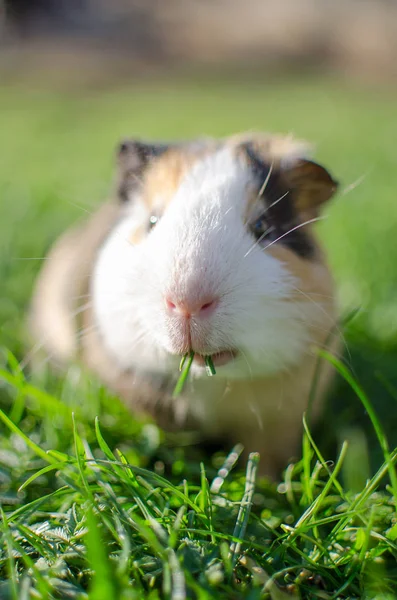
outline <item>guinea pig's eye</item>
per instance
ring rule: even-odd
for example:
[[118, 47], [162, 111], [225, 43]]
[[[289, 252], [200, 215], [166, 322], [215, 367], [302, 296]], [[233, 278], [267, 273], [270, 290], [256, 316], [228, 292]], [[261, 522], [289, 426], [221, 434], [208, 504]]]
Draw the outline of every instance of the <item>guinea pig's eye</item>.
[[159, 219], [156, 215], [151, 215], [149, 219], [149, 230], [153, 229], [153, 228], [157, 223]]
[[257, 239], [263, 239], [272, 232], [273, 228], [274, 227], [270, 226], [267, 220], [263, 215], [255, 220], [251, 226], [252, 232]]

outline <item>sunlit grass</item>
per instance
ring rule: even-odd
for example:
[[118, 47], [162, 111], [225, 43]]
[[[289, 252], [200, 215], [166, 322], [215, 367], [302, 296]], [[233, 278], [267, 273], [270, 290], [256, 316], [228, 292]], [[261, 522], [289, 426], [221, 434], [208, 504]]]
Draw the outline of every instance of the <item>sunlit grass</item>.
[[[0, 375], [7, 383], [11, 396], [18, 394], [25, 402], [24, 418], [18, 427], [2, 410], [0, 416], [8, 431], [1, 448], [2, 523], [3, 547], [0, 562], [4, 593], [13, 598], [88, 598], [176, 598], [287, 598], [287, 592], [297, 598], [375, 598], [375, 593], [394, 594], [397, 578], [397, 534], [395, 494], [384, 486], [397, 461], [397, 450], [388, 452], [386, 461], [357, 494], [347, 489], [342, 478], [348, 443], [344, 442], [334, 466], [325, 460], [306, 425], [302, 460], [288, 467], [279, 486], [257, 479], [258, 454], [249, 456], [245, 474], [233, 467], [242, 448], [236, 448], [229, 457], [217, 454], [198, 465], [198, 457], [175, 447], [162, 445], [153, 425], [133, 422], [125, 426], [124, 408], [101, 391], [101, 406], [97, 404], [98, 389], [89, 389], [82, 373], [80, 382], [75, 376], [73, 405], [59, 413], [59, 398], [42, 392], [18, 374], [17, 378], [11, 368]], [[82, 401], [89, 405], [92, 397], [103, 418], [93, 419], [89, 409], [86, 415], [72, 416]], [[379, 432], [381, 445], [387, 445], [383, 432]], [[53, 429], [51, 444], [47, 435], [48, 427]]]

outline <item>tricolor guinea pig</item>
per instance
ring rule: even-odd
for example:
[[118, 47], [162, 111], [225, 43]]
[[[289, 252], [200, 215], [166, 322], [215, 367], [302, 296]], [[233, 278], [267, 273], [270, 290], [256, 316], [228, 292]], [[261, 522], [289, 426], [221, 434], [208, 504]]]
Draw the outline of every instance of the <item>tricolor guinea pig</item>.
[[[262, 472], [275, 478], [291, 457], [296, 456], [302, 431], [302, 416], [308, 404], [318, 357], [317, 349], [328, 343], [336, 323], [333, 281], [313, 229], [323, 204], [334, 194], [338, 185], [325, 169], [309, 159], [307, 145], [286, 136], [248, 134], [221, 140], [206, 139], [193, 142], [160, 144], [126, 141], [118, 149], [117, 194], [84, 224], [67, 232], [55, 245], [39, 277], [32, 304], [31, 325], [36, 340], [54, 360], [63, 363], [79, 357], [113, 390], [135, 410], [149, 412], [163, 426], [184, 430], [196, 429], [207, 438], [242, 443], [247, 451], [260, 452]], [[172, 397], [182, 355], [193, 352], [194, 358], [186, 386], [179, 398]], [[317, 415], [330, 380], [330, 367], [324, 364], [316, 386], [314, 411]], [[208, 378], [204, 358], [211, 356], [217, 375]]]

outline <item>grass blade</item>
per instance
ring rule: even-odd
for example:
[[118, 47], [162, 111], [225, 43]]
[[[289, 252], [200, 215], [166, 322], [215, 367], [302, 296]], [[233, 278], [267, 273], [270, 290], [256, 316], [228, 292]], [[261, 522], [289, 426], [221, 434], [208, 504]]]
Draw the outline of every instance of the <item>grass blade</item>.
[[186, 600], [186, 586], [184, 574], [180, 564], [176, 555], [173, 549], [169, 548], [167, 552], [168, 557], [168, 561], [171, 577], [171, 600]]
[[344, 378], [354, 391], [362, 403], [370, 419], [373, 426], [384, 455], [385, 462], [387, 463], [390, 480], [392, 485], [394, 498], [396, 505], [395, 507], [397, 512], [397, 478], [396, 471], [391, 458], [388, 441], [381, 425], [369, 399], [361, 387], [342, 362], [325, 350], [319, 350], [319, 353], [331, 363]]
[[86, 514], [88, 529], [86, 536], [87, 556], [92, 569], [94, 573], [90, 587], [89, 598], [93, 600], [118, 600], [118, 596], [114, 580], [113, 570], [110, 563], [104, 542], [100, 533], [99, 524], [91, 507]]
[[0, 418], [3, 422], [11, 431], [19, 436], [26, 444], [31, 450], [46, 462], [54, 464], [57, 462], [56, 459], [51, 456], [22, 432], [20, 428], [0, 409]]
[[[236, 523], [233, 534], [233, 537], [243, 539], [245, 534], [252, 505], [252, 500], [255, 489], [256, 477], [259, 460], [259, 453], [251, 453], [249, 456], [247, 465], [245, 489], [238, 514]], [[241, 544], [233, 542], [230, 547], [230, 553], [233, 566], [236, 564], [241, 548]]]
[[13, 547], [12, 536], [9, 527], [7, 519], [2, 507], [0, 507], [0, 511], [2, 522], [2, 527], [6, 543], [7, 551], [7, 559], [8, 563], [9, 579], [11, 590], [13, 600], [18, 600], [18, 583], [16, 575], [15, 562], [13, 556]]
[[18, 492], [20, 492], [23, 490], [29, 485], [36, 479], [42, 475], [43, 475], [53, 470], [57, 469], [65, 465], [64, 461], [59, 463], [55, 463], [55, 464], [48, 465], [35, 473], [31, 476], [19, 487]]
[[[186, 383], [188, 376], [194, 357], [194, 352], [191, 352], [188, 359], [187, 364], [181, 374], [174, 389], [172, 396], [175, 398], [179, 396], [182, 392]], [[185, 364], [184, 360], [181, 361], [181, 367]]]
[[227, 457], [225, 461], [212, 482], [210, 488], [211, 493], [219, 493], [224, 482], [226, 478], [238, 460], [243, 450], [243, 444], [237, 444], [232, 450]]
[[212, 357], [207, 355], [205, 358], [206, 367], [206, 371], [208, 376], [213, 376], [217, 373], [216, 372], [213, 362]]

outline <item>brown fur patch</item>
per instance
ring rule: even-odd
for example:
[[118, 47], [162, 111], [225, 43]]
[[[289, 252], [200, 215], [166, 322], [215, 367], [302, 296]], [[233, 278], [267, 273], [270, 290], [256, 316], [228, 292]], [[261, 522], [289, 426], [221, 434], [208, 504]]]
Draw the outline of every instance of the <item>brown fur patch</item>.
[[283, 135], [264, 133], [255, 133], [249, 132], [231, 136], [225, 140], [225, 144], [237, 149], [243, 145], [249, 143], [253, 148], [255, 152], [262, 160], [272, 162], [276, 168], [282, 159], [288, 156], [300, 158], [309, 155], [311, 150], [310, 145], [303, 141], [295, 139], [292, 135]]
[[181, 183], [182, 179], [195, 163], [211, 153], [214, 149], [214, 144], [208, 143], [195, 148], [183, 147], [170, 149], [161, 157], [150, 165], [147, 170], [144, 179], [143, 197], [149, 208], [155, 212], [157, 210], [163, 211], [167, 208]]
[[[297, 285], [300, 292], [297, 290], [295, 295], [290, 297], [290, 301], [302, 300], [302, 294], [323, 307], [331, 316], [334, 312], [334, 282], [320, 250], [316, 245], [317, 251], [316, 260], [309, 260], [303, 259], [290, 249], [280, 244], [275, 243], [265, 251], [285, 265], [288, 270], [297, 281]], [[315, 238], [313, 234], [313, 240], [315, 243]]]
[[143, 239], [145, 235], [146, 231], [145, 231], [144, 227], [140, 226], [134, 230], [129, 238], [129, 242], [130, 241], [132, 245], [136, 245], [140, 243]]

